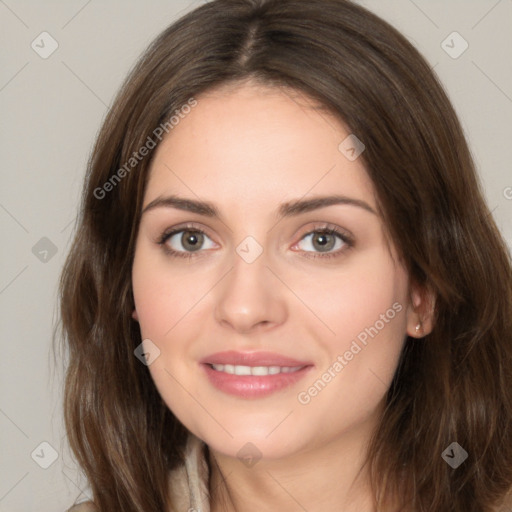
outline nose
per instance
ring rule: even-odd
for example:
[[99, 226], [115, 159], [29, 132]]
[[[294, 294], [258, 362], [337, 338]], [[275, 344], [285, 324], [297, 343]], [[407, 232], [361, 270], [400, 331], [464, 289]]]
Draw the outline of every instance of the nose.
[[219, 284], [216, 291], [215, 317], [217, 322], [238, 332], [246, 334], [264, 329], [270, 329], [285, 322], [288, 312], [283, 284], [277, 278], [274, 271], [269, 270], [265, 251], [254, 262], [248, 263], [235, 252], [233, 259], [233, 267]]

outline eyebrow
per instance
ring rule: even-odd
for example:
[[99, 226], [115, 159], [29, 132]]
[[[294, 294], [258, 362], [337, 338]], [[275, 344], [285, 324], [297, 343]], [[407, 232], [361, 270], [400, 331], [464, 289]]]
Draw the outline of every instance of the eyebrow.
[[[376, 211], [367, 203], [361, 200], [341, 195], [318, 196], [310, 199], [294, 200], [281, 204], [278, 210], [279, 217], [290, 217], [316, 210], [322, 208], [334, 205], [347, 205], [359, 207], [377, 216]], [[142, 211], [142, 215], [148, 211], [158, 208], [172, 208], [187, 211], [208, 217], [212, 217], [220, 218], [220, 213], [216, 206], [212, 203], [206, 201], [194, 200], [173, 195], [163, 197], [159, 197], [149, 203]]]

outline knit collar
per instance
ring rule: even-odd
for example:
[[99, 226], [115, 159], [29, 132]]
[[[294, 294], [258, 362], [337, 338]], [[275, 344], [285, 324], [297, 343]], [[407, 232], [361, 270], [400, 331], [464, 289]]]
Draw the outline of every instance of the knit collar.
[[169, 477], [169, 483], [172, 506], [178, 511], [210, 512], [209, 479], [209, 470], [207, 460], [207, 446], [203, 441], [191, 433], [189, 433], [186, 443], [184, 454], [184, 463], [171, 471]]

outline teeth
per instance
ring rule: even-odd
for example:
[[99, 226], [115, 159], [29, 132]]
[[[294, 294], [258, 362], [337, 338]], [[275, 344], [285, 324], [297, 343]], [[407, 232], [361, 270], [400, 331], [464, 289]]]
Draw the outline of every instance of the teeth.
[[227, 365], [217, 364], [211, 364], [212, 368], [218, 371], [241, 376], [253, 375], [254, 376], [261, 376], [274, 375], [280, 373], [290, 373], [301, 369], [301, 366], [296, 367], [262, 366], [251, 367], [249, 366], [235, 365], [237, 366], [226, 364]]

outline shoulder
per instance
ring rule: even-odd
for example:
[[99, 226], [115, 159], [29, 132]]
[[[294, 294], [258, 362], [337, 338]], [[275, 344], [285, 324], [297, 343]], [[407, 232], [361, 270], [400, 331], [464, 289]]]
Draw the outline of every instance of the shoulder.
[[76, 505], [67, 510], [66, 512], [96, 512], [96, 509], [92, 501], [88, 501]]

